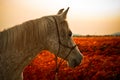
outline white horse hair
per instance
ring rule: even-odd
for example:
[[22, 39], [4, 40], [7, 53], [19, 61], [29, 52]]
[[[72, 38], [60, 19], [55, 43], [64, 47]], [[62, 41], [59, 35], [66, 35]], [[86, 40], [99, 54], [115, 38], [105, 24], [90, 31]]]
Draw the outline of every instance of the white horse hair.
[[[9, 29], [0, 32], [0, 80], [22, 80], [21, 75], [26, 65], [28, 65], [31, 60], [41, 51], [44, 50], [48, 50], [55, 54], [57, 53], [59, 44], [58, 41], [57, 28], [56, 30], [55, 19], [54, 21], [53, 16], [55, 17], [59, 28], [60, 34], [61, 42], [68, 46], [72, 46], [75, 45], [75, 44], [72, 39], [71, 35], [71, 31], [68, 26], [66, 19], [67, 13], [69, 8], [63, 12], [64, 9], [59, 10], [59, 12], [55, 15], [47, 16], [37, 19], [28, 21], [23, 23], [24, 24], [17, 25]], [[70, 54], [67, 58], [66, 60], [68, 61], [70, 67], [74, 67], [79, 65], [82, 59], [82, 55], [78, 49], [77, 46]], [[60, 53], [58, 56], [64, 59], [64, 58], [67, 54], [69, 52], [69, 48], [65, 48], [64, 46], [60, 46]]]

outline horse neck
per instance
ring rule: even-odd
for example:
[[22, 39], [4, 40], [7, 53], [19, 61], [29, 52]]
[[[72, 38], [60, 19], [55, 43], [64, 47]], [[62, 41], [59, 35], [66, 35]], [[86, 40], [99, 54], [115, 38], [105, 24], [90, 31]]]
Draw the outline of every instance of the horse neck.
[[[10, 74], [8, 73], [8, 75], [12, 74], [12, 73], [15, 74], [16, 77], [19, 77], [16, 75], [20, 75], [20, 74], [24, 68], [31, 60], [32, 59], [41, 51], [44, 49], [45, 49], [46, 42], [45, 38], [46, 36], [45, 31], [46, 31], [48, 30], [44, 30], [43, 26], [37, 22], [39, 22], [40, 21], [32, 22], [34, 21], [29, 21], [27, 22], [22, 24], [5, 31], [3, 31], [0, 35], [0, 47], [2, 50], [1, 55], [4, 55], [2, 56], [6, 58], [5, 60], [9, 63], [4, 63], [3, 67], [7, 67], [4, 65], [8, 65], [6, 66], [10, 68], [7, 68], [5, 72], [9, 71], [10, 72], [11, 72]], [[6, 56], [7, 54], [7, 58]]]
[[11, 56], [17, 59], [15, 60], [17, 61], [18, 56], [21, 61], [20, 62], [23, 60], [27, 60], [28, 58], [32, 58], [31, 59], [35, 57], [38, 53], [39, 52], [44, 49], [45, 49], [45, 42], [46, 44], [45, 36], [46, 38], [44, 31], [45, 31], [43, 27], [45, 26], [43, 26], [38, 23], [40, 21], [34, 20], [36, 21], [29, 21], [24, 23], [20, 25], [18, 25], [14, 27], [2, 32], [0, 38], [0, 47], [2, 51], [0, 51], [2, 54], [3, 55], [8, 55], [8, 60], [9, 58], [10, 60], [9, 56], [10, 58]]
[[3, 34], [1, 38], [2, 48], [3, 48], [7, 49], [4, 51], [10, 50], [23, 51], [24, 49], [28, 50], [30, 49], [32, 50], [36, 48], [37, 47], [44, 47], [43, 44], [45, 41], [45, 35], [43, 26], [40, 25], [40, 27], [37, 26], [39, 26], [37, 22], [38, 21], [30, 21], [26, 22], [20, 25], [18, 25], [12, 28], [2, 32], [2, 34]]

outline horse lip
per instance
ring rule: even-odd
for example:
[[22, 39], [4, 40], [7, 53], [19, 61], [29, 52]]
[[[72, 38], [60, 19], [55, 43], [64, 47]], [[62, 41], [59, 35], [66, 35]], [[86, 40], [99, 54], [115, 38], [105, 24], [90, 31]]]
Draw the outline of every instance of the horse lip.
[[72, 68], [74, 68], [80, 64], [81, 62], [82, 61], [76, 62], [78, 61], [74, 59], [72, 60], [67, 62], [68, 66]]
[[74, 66], [72, 67], [74, 67], [78, 66], [81, 62], [81, 60], [78, 62], [77, 60], [73, 60], [73, 62]]

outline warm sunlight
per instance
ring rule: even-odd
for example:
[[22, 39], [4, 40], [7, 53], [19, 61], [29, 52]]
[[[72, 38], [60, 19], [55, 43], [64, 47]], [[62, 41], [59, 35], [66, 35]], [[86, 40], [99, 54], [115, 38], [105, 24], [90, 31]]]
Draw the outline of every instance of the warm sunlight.
[[120, 32], [120, 8], [119, 3], [120, 5], [120, 0], [75, 0], [77, 1], [69, 0], [32, 0], [11, 0], [9, 1], [5, 0], [1, 0], [0, 3], [1, 7], [0, 8], [0, 14], [1, 12], [0, 19], [0, 30], [10, 27], [15, 26], [13, 25], [19, 24], [27, 20], [33, 19], [48, 15], [56, 14], [58, 10], [59, 9], [64, 8], [66, 9], [69, 5], [70, 9], [68, 16], [68, 19], [69, 25], [74, 34], [84, 34], [82, 35], [90, 34], [96, 35], [103, 34], [111, 34], [116, 32]]
[[120, 0], [0, 0], [0, 80], [120, 80]]

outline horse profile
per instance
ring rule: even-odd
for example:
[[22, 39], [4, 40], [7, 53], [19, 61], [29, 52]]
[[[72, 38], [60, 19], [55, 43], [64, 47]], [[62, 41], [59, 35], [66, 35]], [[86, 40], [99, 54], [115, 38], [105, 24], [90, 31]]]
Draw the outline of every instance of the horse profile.
[[[74, 67], [78, 66], [81, 62], [82, 58], [82, 55], [76, 46], [74, 47], [75, 44], [72, 39], [72, 33], [68, 26], [68, 24], [66, 20], [67, 13], [69, 9], [69, 7], [67, 10], [63, 11], [65, 9], [60, 9], [56, 15], [46, 16], [39, 18], [40, 19], [31, 20], [15, 26], [9, 29], [0, 32], [0, 80], [22, 80], [21, 75], [26, 65], [28, 65], [31, 60], [41, 51], [44, 50], [48, 50], [53, 53], [57, 55], [58, 49], [60, 54], [58, 54], [59, 57], [64, 59], [69, 62], [68, 63], [70, 67]], [[65, 46], [59, 44], [61, 43], [65, 45]], [[71, 51], [69, 55], [68, 54], [71, 49]]]

